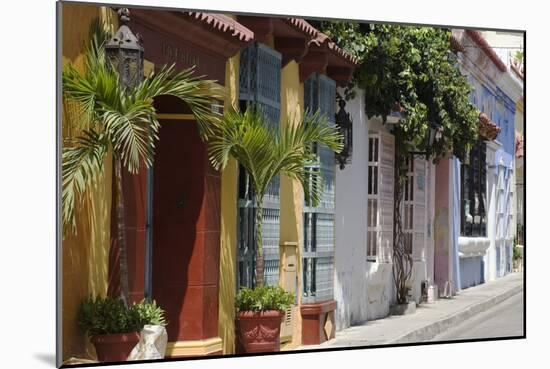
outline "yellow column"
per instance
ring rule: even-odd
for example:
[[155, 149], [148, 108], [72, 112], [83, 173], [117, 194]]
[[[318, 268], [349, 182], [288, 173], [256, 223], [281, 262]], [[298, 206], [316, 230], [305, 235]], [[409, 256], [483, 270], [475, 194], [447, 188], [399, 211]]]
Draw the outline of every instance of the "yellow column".
[[[301, 269], [301, 253], [303, 242], [303, 222], [302, 218], [303, 206], [303, 192], [301, 184], [297, 181], [281, 174], [280, 201], [280, 244], [282, 245], [286, 242], [297, 242], [298, 246], [296, 252], [298, 287], [296, 293], [298, 297], [298, 302], [300, 305], [301, 297], [302, 274]], [[282, 127], [288, 124], [298, 124], [301, 120], [304, 112], [303, 91], [303, 85], [299, 79], [299, 66], [295, 61], [291, 61], [282, 69], [281, 76], [281, 119], [280, 123]], [[282, 346], [283, 350], [292, 348], [301, 344], [301, 318], [299, 306], [295, 306], [293, 313], [293, 331], [292, 340]], [[280, 282], [283, 286], [285, 282], [285, 275], [282, 272]], [[282, 250], [281, 261], [285, 260], [284, 250]]]
[[[237, 189], [238, 167], [237, 163], [232, 157], [222, 174], [221, 193], [221, 213], [220, 268], [219, 313], [219, 336], [223, 340], [223, 354], [235, 354], [235, 309], [234, 305], [236, 288], [237, 208]], [[239, 53], [226, 62], [226, 96], [225, 107], [238, 107], [239, 69]]]
[[[94, 358], [94, 351], [85, 335], [79, 328], [77, 322], [77, 313], [81, 300], [89, 295], [106, 295], [108, 280], [108, 257], [110, 238], [111, 182], [111, 166], [112, 160], [110, 152], [105, 158], [103, 170], [94, 186], [76, 206], [76, 233], [67, 232], [62, 241], [62, 356], [63, 360], [72, 357]], [[117, 27], [117, 18], [113, 11], [105, 7], [90, 6], [64, 3], [62, 13], [63, 38], [62, 43], [62, 65], [72, 63], [79, 71], [84, 71], [84, 47], [89, 39], [89, 27], [97, 17], [110, 29]], [[78, 106], [63, 100], [62, 119], [62, 139], [79, 136], [81, 132], [76, 126], [78, 115]]]

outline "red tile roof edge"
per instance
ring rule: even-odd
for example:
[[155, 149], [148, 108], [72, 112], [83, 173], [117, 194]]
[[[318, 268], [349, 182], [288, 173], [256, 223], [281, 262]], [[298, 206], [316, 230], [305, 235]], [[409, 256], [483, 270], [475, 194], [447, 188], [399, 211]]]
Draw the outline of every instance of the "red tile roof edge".
[[465, 53], [465, 48], [456, 35], [451, 35], [450, 43], [451, 49], [456, 50], [454, 51]]
[[334, 42], [331, 40], [329, 40], [328, 45], [329, 49], [336, 53], [341, 57], [345, 59], [355, 65], [359, 64], [359, 58], [355, 57], [348, 53]]
[[290, 25], [296, 29], [313, 38], [315, 38], [319, 32], [319, 31], [305, 20], [301, 18], [290, 18], [290, 17], [285, 19], [286, 22]]
[[238, 38], [241, 42], [251, 42], [254, 38], [254, 33], [249, 29], [235, 20], [225, 15], [216, 13], [192, 12], [182, 12], [187, 16], [191, 17], [210, 25], [214, 29], [220, 31], [224, 33], [228, 32], [232, 32], [231, 36]]
[[489, 140], [493, 140], [497, 137], [501, 130], [501, 128], [497, 126], [497, 124], [492, 121], [485, 113], [479, 113], [479, 130], [480, 135]]
[[481, 34], [479, 31], [469, 30], [464, 31], [469, 35], [472, 39], [484, 52], [493, 62], [501, 72], [507, 72], [507, 67]]
[[518, 61], [518, 64], [517, 64], [513, 62], [511, 64], [511, 69], [517, 76], [523, 80], [524, 78], [524, 74], [523, 67]]
[[309, 42], [314, 44], [320, 46], [325, 43], [326, 43], [329, 50], [339, 57], [356, 66], [359, 62], [359, 58], [355, 57], [348, 53], [333, 41], [325, 34], [319, 31], [316, 37]]
[[[230, 31], [233, 37], [237, 37], [241, 41], [248, 42], [254, 39], [254, 32], [235, 20], [225, 15], [216, 13], [192, 12], [182, 12], [186, 15], [208, 24], [213, 28], [224, 33]], [[321, 32], [314, 27], [304, 19], [300, 18], [289, 18], [285, 19], [288, 24], [312, 38], [311, 42], [320, 45], [327, 42], [328, 49], [338, 56], [352, 64], [357, 65], [358, 59], [345, 51]]]

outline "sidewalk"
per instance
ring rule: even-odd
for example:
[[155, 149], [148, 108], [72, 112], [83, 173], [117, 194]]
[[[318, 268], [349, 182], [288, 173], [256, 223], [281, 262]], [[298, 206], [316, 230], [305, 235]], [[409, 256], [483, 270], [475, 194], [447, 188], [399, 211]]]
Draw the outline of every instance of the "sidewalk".
[[336, 338], [332, 340], [319, 345], [300, 346], [296, 349], [302, 350], [322, 348], [406, 343], [427, 341], [444, 331], [518, 293], [523, 293], [523, 273], [512, 273], [502, 278], [463, 290], [451, 299], [440, 299], [430, 304], [425, 303], [418, 306], [414, 314], [402, 316], [389, 316], [385, 318], [371, 321], [336, 332]]

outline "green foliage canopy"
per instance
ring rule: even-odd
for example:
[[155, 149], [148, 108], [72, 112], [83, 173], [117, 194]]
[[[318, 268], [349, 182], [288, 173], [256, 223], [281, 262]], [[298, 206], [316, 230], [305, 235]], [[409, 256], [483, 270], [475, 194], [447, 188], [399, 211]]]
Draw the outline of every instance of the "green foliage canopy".
[[369, 118], [376, 115], [381, 116], [384, 122], [397, 103], [404, 109], [402, 122], [393, 128], [393, 132], [396, 137], [396, 146], [404, 156], [411, 151], [426, 151], [426, 137], [428, 133], [429, 121], [434, 121], [442, 127], [442, 138], [433, 145], [432, 156], [434, 160], [451, 151], [461, 159], [478, 137], [478, 109], [468, 100], [472, 88], [466, 77], [461, 74], [456, 64], [456, 56], [451, 50], [450, 43], [451, 31], [442, 28], [371, 24], [361, 24], [350, 22], [334, 22], [324, 21], [317, 24], [324, 32], [349, 53], [359, 58], [360, 64], [355, 71], [353, 79], [347, 89], [346, 98], [353, 96], [353, 87], [358, 87], [365, 90], [366, 112]]

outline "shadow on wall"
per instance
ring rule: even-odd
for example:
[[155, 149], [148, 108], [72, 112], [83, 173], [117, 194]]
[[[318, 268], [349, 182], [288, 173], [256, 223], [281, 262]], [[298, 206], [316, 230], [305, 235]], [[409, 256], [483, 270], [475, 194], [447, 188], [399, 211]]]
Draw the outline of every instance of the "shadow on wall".
[[351, 325], [351, 313], [349, 304], [352, 300], [352, 292], [350, 287], [352, 284], [352, 271], [344, 271], [342, 272], [338, 272], [336, 277], [334, 294], [334, 298], [338, 303], [335, 313], [336, 330], [338, 331], [346, 328]]
[[222, 174], [222, 190], [221, 198], [222, 206], [220, 256], [220, 272], [225, 272], [228, 274], [221, 274], [219, 290], [220, 301], [218, 333], [223, 341], [223, 354], [235, 353], [235, 308], [233, 303], [235, 299], [236, 291], [236, 277], [235, 273], [236, 259], [236, 243], [237, 243], [235, 230], [237, 229], [237, 180], [238, 166], [236, 161], [231, 158], [227, 166]]
[[91, 191], [86, 195], [81, 203], [77, 205], [77, 225], [76, 234], [68, 234], [62, 242], [62, 282], [63, 306], [62, 311], [63, 359], [73, 356], [95, 358], [95, 351], [84, 333], [78, 326], [77, 315], [80, 302], [89, 295], [105, 295], [107, 290], [109, 241], [110, 231], [110, 210], [111, 204], [110, 197], [111, 172], [110, 155], [104, 164], [105, 172], [99, 177], [98, 181]]
[[[111, 184], [111, 168], [112, 158], [110, 152], [105, 159], [103, 172], [93, 188], [76, 207], [77, 225], [76, 234], [69, 234], [61, 241], [62, 265], [62, 284], [61, 288], [62, 298], [62, 356], [63, 360], [73, 356], [83, 357], [91, 359], [95, 357], [95, 350], [77, 324], [77, 313], [81, 300], [90, 295], [104, 295], [107, 289], [108, 271], [108, 256], [110, 232]], [[63, 65], [69, 62], [74, 63], [77, 69], [82, 70], [84, 66], [83, 46], [88, 42], [90, 24], [98, 17], [113, 28], [117, 25], [116, 13], [106, 7], [102, 7], [62, 3], [62, 61]], [[62, 138], [73, 137], [79, 134], [73, 122], [77, 112], [75, 106], [64, 102], [62, 112]]]

